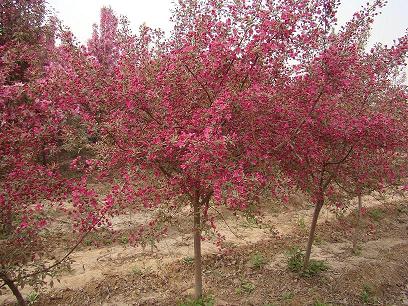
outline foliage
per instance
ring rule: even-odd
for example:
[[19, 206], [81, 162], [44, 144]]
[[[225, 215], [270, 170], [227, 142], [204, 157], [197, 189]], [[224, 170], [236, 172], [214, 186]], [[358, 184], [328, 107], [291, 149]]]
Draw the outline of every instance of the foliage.
[[181, 302], [181, 303], [177, 305], [181, 306], [211, 306], [215, 305], [215, 302], [213, 297], [211, 296], [206, 296], [199, 299], [189, 300], [185, 302]]
[[194, 258], [189, 256], [188, 257], [184, 257], [183, 260], [184, 263], [188, 265], [189, 265], [193, 264], [194, 260]]
[[125, 245], [129, 243], [129, 238], [126, 236], [121, 236], [119, 240], [121, 244]]
[[290, 271], [299, 273], [303, 276], [308, 277], [315, 276], [321, 272], [325, 271], [329, 268], [325, 262], [321, 260], [310, 260], [309, 266], [304, 270], [304, 259], [305, 253], [298, 247], [293, 247], [288, 253], [288, 267]]
[[256, 286], [252, 282], [245, 280], [243, 281], [242, 281], [239, 288], [237, 288], [237, 293], [241, 293], [248, 294], [252, 293], [255, 290]]
[[143, 273], [143, 271], [139, 268], [141, 267], [135, 266], [132, 268], [132, 273], [136, 275], [142, 275]]
[[[69, 178], [63, 170], [69, 162], [62, 145], [69, 134], [65, 128], [66, 118], [60, 106], [40, 95], [56, 54], [55, 40], [61, 34], [58, 28], [59, 22], [51, 14], [43, 0], [29, 1], [6, 1], [0, 3], [0, 26], [2, 30], [0, 37], [0, 194], [0, 235], [1, 239], [0, 260], [0, 277], [3, 282], [0, 285], [18, 286], [13, 292], [21, 305], [25, 301], [18, 291], [26, 285], [30, 285], [36, 290], [43, 284], [53, 285], [53, 281], [46, 277], [53, 277], [58, 264], [64, 266], [70, 263], [67, 256], [48, 265], [39, 259], [47, 249], [47, 236], [43, 234], [53, 222], [55, 216], [71, 221], [74, 228], [94, 228], [100, 221], [99, 211], [85, 197], [80, 179]], [[86, 203], [87, 207], [79, 218], [70, 204], [73, 199], [77, 203]], [[82, 197], [78, 195], [79, 190], [83, 191]]]
[[259, 253], [254, 253], [256, 254], [252, 254], [249, 261], [251, 266], [252, 267], [258, 269], [262, 267], [266, 264], [266, 260], [263, 255]]
[[28, 293], [27, 300], [29, 304], [33, 304], [37, 301], [39, 297], [39, 293], [34, 291], [32, 292], [29, 294]]
[[367, 284], [365, 284], [361, 292], [361, 297], [360, 295], [361, 301], [365, 304], [372, 304], [376, 302], [376, 299], [374, 295], [374, 291], [371, 285]]
[[373, 218], [373, 220], [378, 222], [383, 216], [383, 211], [381, 209], [375, 208], [376, 209], [369, 210], [368, 215], [369, 215], [372, 220]]
[[303, 266], [303, 262], [304, 254], [300, 248], [298, 247], [294, 247], [290, 249], [288, 253], [288, 267], [290, 271], [295, 272], [301, 272]]
[[290, 291], [287, 291], [282, 294], [282, 299], [286, 301], [292, 300], [294, 297], [294, 293]]
[[304, 217], [301, 217], [299, 218], [297, 223], [299, 227], [302, 232], [305, 232], [307, 228], [306, 229], [306, 225]]
[[[0, 95], [0, 202], [1, 236], [6, 247], [1, 250], [1, 273], [22, 285], [27, 275], [27, 263], [33, 261], [41, 247], [40, 231], [49, 225], [50, 211], [68, 212], [75, 231], [85, 233], [103, 225], [110, 225], [109, 217], [127, 211], [151, 211], [155, 217], [137, 229], [129, 239], [121, 239], [122, 243], [139, 243], [144, 247], [165, 235], [175, 213], [187, 205], [194, 211], [191, 224], [195, 234], [195, 256], [200, 259], [202, 231], [207, 226], [216, 227], [210, 206], [222, 205], [250, 216], [249, 221], [258, 225], [252, 214], [266, 188], [275, 196], [286, 200], [288, 190], [295, 188], [307, 193], [316, 208], [306, 254], [295, 248], [287, 263], [291, 270], [313, 275], [328, 268], [322, 261], [308, 262], [320, 209], [326, 202], [341, 207], [347, 197], [398, 185], [407, 174], [408, 115], [407, 88], [399, 80], [406, 63], [408, 36], [404, 36], [389, 47], [377, 44], [370, 51], [364, 48], [374, 17], [386, 2], [378, 0], [361, 8], [343, 28], [336, 28], [336, 16], [340, 0], [282, 1], [179, 0], [173, 11], [174, 28], [171, 36], [165, 39], [162, 31], [142, 26], [138, 34], [131, 33], [127, 19], [119, 20], [110, 8], [102, 8], [100, 21], [87, 45], [79, 46], [71, 32], [58, 29], [58, 21], [48, 16], [44, 1], [2, 1], [0, 49], [1, 60]], [[106, 185], [107, 190], [101, 195], [94, 183]], [[253, 283], [245, 283], [240, 290], [250, 293]], [[197, 284], [196, 298], [202, 296], [201, 285]]]

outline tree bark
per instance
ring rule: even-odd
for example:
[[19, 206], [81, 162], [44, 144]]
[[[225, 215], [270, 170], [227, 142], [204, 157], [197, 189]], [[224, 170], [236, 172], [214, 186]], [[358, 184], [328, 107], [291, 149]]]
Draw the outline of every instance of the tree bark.
[[44, 141], [43, 140], [41, 147], [41, 151], [40, 155], [41, 163], [43, 166], [47, 166], [47, 155], [46, 153]]
[[194, 252], [195, 274], [195, 298], [199, 299], [203, 296], [202, 281], [202, 270], [201, 247], [201, 210], [198, 191], [196, 191], [193, 204], [194, 212]]
[[317, 222], [319, 215], [319, 214], [324, 203], [324, 201], [323, 196], [317, 203], [314, 210], [312, 222], [309, 235], [308, 242], [307, 246], [304, 260], [303, 269], [304, 271], [308, 268], [310, 259], [311, 251], [315, 235], [315, 233]]
[[13, 217], [12, 208], [6, 204], [5, 212], [3, 214], [3, 219], [4, 217], [3, 224], [3, 232], [5, 236], [7, 236], [11, 235], [13, 228]]
[[0, 277], [10, 289], [16, 298], [19, 306], [25, 306], [27, 305], [21, 293], [18, 288], [10, 278], [4, 273], [0, 273]]
[[354, 233], [353, 242], [352, 252], [355, 253], [357, 252], [358, 246], [358, 241], [360, 237], [361, 222], [362, 214], [361, 209], [362, 211], [362, 198], [361, 194], [358, 194], [358, 209], [356, 215], [357, 219], [356, 220], [356, 225]]

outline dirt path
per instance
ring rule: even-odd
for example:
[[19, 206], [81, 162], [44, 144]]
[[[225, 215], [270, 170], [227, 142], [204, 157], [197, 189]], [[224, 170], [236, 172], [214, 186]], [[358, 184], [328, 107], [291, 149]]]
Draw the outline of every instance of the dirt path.
[[[134, 271], [161, 271], [165, 265], [183, 259], [188, 260], [193, 255], [192, 240], [189, 234], [179, 234], [161, 240], [153, 252], [138, 247], [122, 246], [118, 245], [110, 247], [93, 248], [75, 252], [71, 257], [73, 259], [72, 270], [64, 273], [59, 277], [60, 283], [56, 282], [54, 289], [80, 289], [88, 284], [111, 276], [130, 273]], [[285, 237], [289, 236], [301, 226], [308, 228], [313, 208], [307, 209], [291, 210], [273, 215], [269, 214], [264, 216], [261, 226], [250, 224], [242, 217], [232, 218], [227, 218], [226, 222], [219, 220], [218, 225], [218, 230], [225, 238], [225, 242], [233, 246], [242, 246], [255, 244], [272, 236]], [[117, 229], [130, 228], [137, 222], [147, 221], [147, 216], [125, 216], [116, 218], [113, 223]], [[331, 245], [331, 253], [327, 253], [327, 248], [323, 250], [316, 247], [313, 255], [329, 260], [348, 247], [344, 244]], [[325, 208], [318, 223], [324, 223], [335, 219], [336, 215]], [[213, 254], [218, 251], [211, 242], [204, 241], [202, 247], [203, 254]], [[381, 252], [381, 248], [386, 241], [382, 241], [372, 245], [371, 252]], [[8, 293], [0, 296], [0, 302], [13, 301], [13, 297]], [[365, 202], [366, 207], [373, 207], [381, 204], [377, 201], [371, 199]], [[26, 287], [22, 292], [27, 295], [32, 290]], [[396, 241], [388, 241], [389, 245], [401, 242], [397, 239]], [[279, 256], [273, 264], [279, 265]], [[333, 266], [339, 265], [340, 269], [342, 264], [332, 262]], [[363, 260], [364, 256], [358, 259]]]

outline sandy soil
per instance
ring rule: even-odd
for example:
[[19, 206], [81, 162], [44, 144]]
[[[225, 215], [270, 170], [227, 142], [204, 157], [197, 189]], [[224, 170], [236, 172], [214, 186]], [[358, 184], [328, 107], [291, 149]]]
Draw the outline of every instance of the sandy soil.
[[[229, 247], [220, 252], [211, 241], [203, 241], [203, 249], [205, 270], [204, 277], [206, 292], [214, 297], [216, 305], [276, 305], [311, 305], [318, 301], [336, 305], [357, 305], [364, 304], [363, 296], [366, 289], [367, 301], [372, 304], [408, 305], [408, 231], [408, 205], [401, 199], [391, 200], [385, 205], [371, 198], [366, 198], [364, 204], [370, 210], [381, 210], [381, 220], [373, 220], [368, 212], [363, 221], [361, 253], [357, 255], [350, 254], [354, 217], [351, 209], [344, 211], [340, 217], [331, 210], [324, 209], [321, 214], [316, 241], [313, 251], [313, 258], [324, 260], [330, 268], [321, 275], [311, 278], [300, 277], [287, 270], [287, 251], [291, 246], [305, 244], [313, 208], [304, 204], [273, 208], [268, 207], [262, 210], [261, 222], [257, 224], [223, 210], [224, 218], [218, 220], [218, 230], [225, 238], [225, 244]], [[193, 293], [192, 240], [189, 230], [173, 231], [152, 249], [117, 244], [97, 247], [83, 247], [72, 255], [73, 263], [70, 271], [63, 271], [53, 289], [44, 288], [35, 303], [39, 305], [175, 305]], [[128, 232], [135, 226], [149, 220], [149, 215], [120, 215], [113, 220], [113, 230]], [[260, 269], [254, 269], [250, 263], [254, 254], [260, 254], [265, 262]], [[2, 290], [0, 297], [0, 302], [7, 305], [15, 301], [9, 292]], [[23, 293], [27, 296], [32, 289], [24, 288]], [[181, 223], [190, 219], [183, 217]]]

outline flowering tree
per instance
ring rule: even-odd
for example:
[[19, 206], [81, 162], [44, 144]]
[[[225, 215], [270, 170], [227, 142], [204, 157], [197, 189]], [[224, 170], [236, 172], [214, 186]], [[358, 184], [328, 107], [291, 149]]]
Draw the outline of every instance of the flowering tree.
[[[186, 203], [191, 206], [193, 214], [196, 298], [202, 296], [201, 241], [202, 226], [209, 220], [208, 211], [210, 204], [218, 205], [223, 204], [232, 209], [244, 210], [256, 198], [264, 185], [273, 181], [277, 165], [267, 162], [271, 155], [260, 146], [260, 138], [269, 147], [280, 146], [293, 131], [281, 114], [287, 112], [284, 93], [295, 84], [292, 74], [293, 62], [312, 63], [325, 32], [324, 1], [278, 1], [274, 3], [217, 1], [180, 1], [174, 12], [173, 19], [175, 26], [171, 37], [166, 40], [161, 39], [162, 33], [143, 26], [139, 36], [132, 36], [122, 27], [117, 30], [117, 20], [109, 9], [102, 9], [100, 28], [96, 28], [87, 48], [83, 47], [62, 46], [59, 64], [53, 67], [44, 95], [73, 116], [78, 116], [89, 132], [97, 130], [99, 139], [95, 145], [96, 159], [87, 162], [97, 165], [101, 178], [111, 179], [120, 176], [112, 186], [112, 195], [108, 201], [119, 204], [130, 203], [143, 209], [165, 206], [175, 209]], [[266, 127], [275, 132], [274, 137], [264, 131]]]
[[[171, 212], [187, 204], [192, 210], [195, 266], [195, 294], [198, 299], [202, 294], [201, 246], [203, 225], [213, 222], [208, 213], [210, 205], [224, 205], [233, 210], [245, 210], [258, 196], [263, 187], [279, 184], [279, 177], [289, 178], [292, 183], [310, 194], [316, 205], [304, 267], [307, 267], [318, 215], [326, 199], [334, 199], [338, 193], [333, 183], [335, 179], [347, 181], [350, 162], [371, 152], [392, 154], [405, 148], [406, 135], [398, 126], [406, 123], [406, 90], [390, 80], [390, 73], [402, 65], [406, 49], [406, 38], [391, 48], [377, 48], [368, 53], [364, 52], [363, 44], [376, 7], [382, 7], [382, 0], [360, 12], [338, 33], [332, 32], [338, 0], [220, 1], [180, 0], [173, 13], [174, 28], [171, 37], [164, 39], [162, 31], [142, 26], [138, 35], [130, 34], [126, 20], [119, 22], [110, 8], [102, 8], [100, 26], [94, 26], [93, 35], [87, 46], [78, 46], [69, 33], [65, 33], [52, 61], [47, 67], [45, 77], [29, 92], [34, 103], [26, 105], [43, 105], [44, 113], [39, 125], [51, 135], [57, 135], [60, 130], [67, 139], [81, 131], [93, 145], [88, 157], [79, 156], [70, 164], [81, 179], [69, 186], [73, 191], [73, 214], [80, 230], [86, 231], [99, 224], [106, 213], [114, 213], [129, 209], [147, 210], [162, 207]], [[99, 182], [109, 184], [110, 190], [101, 198], [91, 186], [96, 177]], [[16, 125], [10, 129], [24, 135], [25, 130]], [[43, 163], [39, 169], [49, 170], [51, 163]], [[135, 236], [145, 234], [143, 227]], [[21, 163], [23, 171], [31, 168]], [[55, 178], [49, 186], [60, 181]], [[41, 192], [34, 193], [42, 198]]]
[[[319, 58], [308, 67], [307, 72], [298, 79], [298, 85], [288, 92], [288, 101], [295, 101], [291, 105], [291, 115], [298, 115], [302, 117], [288, 119], [289, 124], [296, 126], [299, 122], [303, 123], [302, 128], [298, 129], [286, 146], [282, 146], [277, 155], [284, 172], [299, 187], [310, 195], [315, 205], [310, 234], [305, 256], [304, 269], [308, 267], [315, 229], [320, 211], [326, 200], [333, 203], [339, 202], [342, 190], [335, 186], [334, 181], [351, 182], [353, 177], [350, 169], [357, 166], [358, 180], [360, 184], [369, 184], [374, 181], [380, 182], [382, 173], [388, 174], [383, 179], [391, 176], [390, 163], [406, 151], [406, 87], [393, 81], [395, 75], [401, 72], [407, 50], [407, 36], [403, 37], [390, 48], [378, 46], [366, 53], [364, 44], [369, 28], [377, 9], [383, 6], [383, 1], [378, 1], [368, 6], [355, 14], [352, 20], [337, 33], [330, 33], [324, 42], [324, 47]], [[364, 173], [364, 166], [371, 168], [369, 172]], [[336, 6], [330, 6], [331, 11], [335, 14]], [[334, 24], [327, 24], [330, 29]]]
[[44, 1], [3, 1], [1, 5], [1, 22], [0, 51], [1, 68], [0, 88], [0, 126], [0, 219], [1, 223], [0, 234], [2, 245], [0, 252], [0, 278], [13, 292], [20, 305], [25, 303], [18, 289], [15, 279], [24, 269], [20, 266], [31, 261], [36, 253], [38, 233], [47, 223], [42, 202], [44, 199], [57, 200], [63, 191], [60, 178], [53, 165], [47, 164], [46, 156], [55, 149], [56, 143], [57, 128], [59, 121], [58, 110], [49, 107], [46, 102], [37, 100], [30, 90], [32, 82], [41, 77], [48, 59], [47, 53], [53, 44], [53, 23], [44, 24], [47, 14]]
[[[0, 53], [0, 217], [0, 239], [1, 243], [0, 256], [0, 287], [9, 286], [20, 305], [26, 304], [19, 288], [29, 284], [35, 287], [44, 283], [44, 277], [51, 274], [51, 269], [64, 262], [67, 256], [48, 267], [38, 259], [46, 239], [40, 234], [50, 223], [51, 211], [65, 212], [62, 200], [67, 199], [72, 191], [82, 190], [80, 184], [64, 176], [62, 171], [65, 153], [63, 148], [64, 140], [69, 136], [63, 128], [66, 119], [60, 107], [50, 101], [42, 98], [40, 94], [46, 84], [47, 70], [52, 64], [55, 48], [54, 43], [58, 22], [50, 16], [44, 1], [2, 1], [0, 7], [1, 18]], [[75, 222], [82, 224], [89, 229], [96, 223], [102, 222], [100, 211], [90, 215], [97, 221], [82, 218], [85, 213], [79, 214], [82, 219], [74, 218]], [[85, 203], [84, 196], [76, 202]]]
[[342, 167], [333, 181], [340, 189], [350, 196], [358, 197], [357, 224], [353, 240], [353, 251], [356, 251], [360, 224], [362, 204], [362, 195], [376, 191], [380, 192], [392, 189], [401, 190], [402, 181], [407, 175], [407, 167], [405, 160], [407, 145], [407, 136], [406, 132], [407, 112], [406, 106], [407, 94], [406, 87], [400, 77], [404, 71], [403, 59], [407, 49], [407, 37], [403, 37], [397, 45], [388, 50], [381, 45], [377, 45], [368, 56], [364, 58], [364, 65], [368, 73], [361, 77], [359, 84], [355, 84], [352, 95], [354, 100], [359, 101], [358, 115], [379, 113], [387, 118], [383, 129], [375, 132], [380, 135], [386, 132], [387, 143], [379, 141], [384, 136], [376, 136], [376, 147], [365, 145], [355, 152], [350, 160]]

